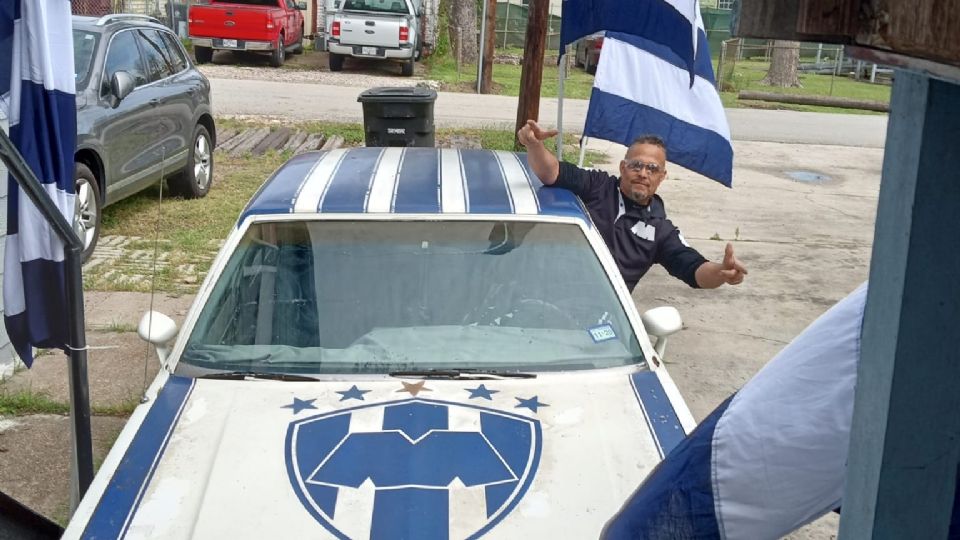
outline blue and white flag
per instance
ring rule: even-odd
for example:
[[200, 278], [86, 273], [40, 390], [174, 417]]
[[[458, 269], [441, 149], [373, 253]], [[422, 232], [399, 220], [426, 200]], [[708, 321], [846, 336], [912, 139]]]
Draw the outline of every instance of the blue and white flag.
[[563, 0], [559, 52], [563, 55], [566, 45], [597, 31], [620, 32], [642, 37], [671, 51], [677, 57], [688, 74], [688, 87], [693, 81], [695, 58], [699, 42], [707, 42], [701, 26], [698, 30], [699, 7], [698, 0], [633, 0], [629, 1], [607, 0]]
[[606, 525], [604, 539], [642, 538], [647, 539], [777, 539], [841, 505], [850, 435], [861, 331], [867, 288], [865, 283], [815, 321], [777, 355], [736, 394], [719, 406], [652, 472], [615, 517]]
[[[0, 105], [9, 121], [10, 138], [68, 223], [72, 223], [75, 210], [74, 157], [76, 138], [76, 112], [71, 7], [70, 0], [4, 0], [0, 9], [0, 66], [10, 71], [0, 78]], [[3, 282], [5, 326], [18, 355], [29, 366], [32, 362], [32, 347], [66, 349], [69, 328], [64, 275], [64, 246], [52, 228], [11, 177], [8, 181], [7, 232]]]
[[728, 122], [716, 87], [708, 46], [705, 36], [700, 42], [695, 67], [695, 80], [690, 87], [682, 59], [667, 48], [635, 35], [607, 32], [602, 47], [584, 129], [584, 135], [629, 145], [640, 135], [653, 134], [664, 139], [669, 160], [730, 187], [732, 183], [733, 153]]

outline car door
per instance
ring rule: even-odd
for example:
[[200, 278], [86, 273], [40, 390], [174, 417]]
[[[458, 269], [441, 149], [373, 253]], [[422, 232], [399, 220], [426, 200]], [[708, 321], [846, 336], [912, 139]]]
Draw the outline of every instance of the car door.
[[175, 67], [176, 62], [160, 30], [144, 28], [137, 31], [137, 37], [145, 62], [150, 82], [143, 90], [148, 95], [151, 106], [149, 112], [151, 124], [158, 126], [152, 143], [163, 158], [163, 167], [155, 172], [155, 178], [159, 179], [161, 174], [168, 176], [179, 171], [186, 163], [189, 146], [192, 142], [193, 130], [193, 89], [189, 82], [178, 76], [179, 69]]
[[286, 7], [285, 12], [285, 24], [286, 30], [285, 34], [286, 38], [286, 44], [291, 44], [296, 41], [300, 32], [300, 29], [297, 24], [297, 13], [299, 13], [295, 0], [281, 0]]
[[[159, 163], [159, 154], [153, 144], [153, 136], [157, 129], [156, 120], [150, 113], [152, 108], [149, 93], [144, 91], [149, 83], [146, 67], [141, 55], [134, 28], [114, 33], [109, 42], [102, 74], [99, 103], [101, 114], [96, 123], [105, 152], [105, 160], [107, 174], [105, 203], [112, 203], [138, 190], [150, 176], [151, 172]], [[134, 78], [136, 88], [114, 108], [111, 107], [110, 80], [117, 71], [126, 71]]]

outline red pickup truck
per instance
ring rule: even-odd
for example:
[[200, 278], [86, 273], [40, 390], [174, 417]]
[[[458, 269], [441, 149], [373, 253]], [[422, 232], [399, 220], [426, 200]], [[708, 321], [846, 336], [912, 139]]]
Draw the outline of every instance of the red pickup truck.
[[195, 60], [201, 64], [211, 61], [214, 50], [254, 51], [270, 52], [270, 64], [277, 68], [283, 63], [287, 52], [298, 53], [303, 51], [304, 21], [301, 11], [306, 10], [306, 2], [289, 0], [209, 0], [208, 3], [190, 5], [188, 16], [189, 35], [194, 47]]

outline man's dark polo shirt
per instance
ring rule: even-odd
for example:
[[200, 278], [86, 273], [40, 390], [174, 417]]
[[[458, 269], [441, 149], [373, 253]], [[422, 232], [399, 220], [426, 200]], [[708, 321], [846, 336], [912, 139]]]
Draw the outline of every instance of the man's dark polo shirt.
[[569, 163], [561, 162], [557, 181], [551, 186], [565, 188], [579, 196], [585, 204], [598, 230], [611, 252], [628, 287], [632, 290], [640, 279], [655, 262], [664, 266], [671, 275], [696, 288], [695, 271], [706, 259], [698, 252], [686, 244], [677, 228], [667, 219], [662, 199], [655, 194], [648, 206], [642, 206], [622, 196], [619, 187], [619, 178], [601, 171], [583, 170]]

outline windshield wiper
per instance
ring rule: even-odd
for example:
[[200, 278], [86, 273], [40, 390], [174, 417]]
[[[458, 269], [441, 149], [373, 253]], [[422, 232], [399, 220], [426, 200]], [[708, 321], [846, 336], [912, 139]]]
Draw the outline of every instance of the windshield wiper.
[[316, 378], [308, 376], [283, 373], [255, 372], [256, 371], [234, 371], [230, 372], [225, 372], [211, 373], [197, 377], [201, 379], [243, 380], [248, 378], [257, 379], [287, 381], [293, 382], [306, 381], [316, 381]]
[[536, 378], [537, 374], [514, 371], [490, 369], [470, 368], [447, 368], [443, 369], [431, 369], [399, 371], [390, 372], [389, 375], [395, 377], [418, 377], [432, 379], [482, 380], [491, 379], [532, 378]]

